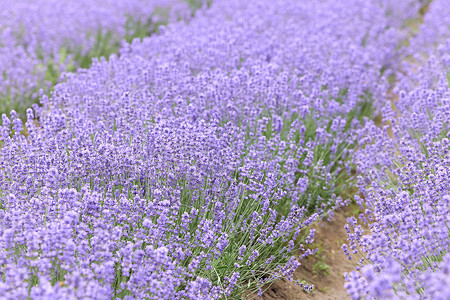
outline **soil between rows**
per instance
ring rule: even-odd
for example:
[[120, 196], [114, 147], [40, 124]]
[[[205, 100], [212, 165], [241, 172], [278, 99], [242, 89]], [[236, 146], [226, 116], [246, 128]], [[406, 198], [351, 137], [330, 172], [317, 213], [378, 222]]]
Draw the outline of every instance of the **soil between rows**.
[[[344, 225], [347, 224], [347, 217], [354, 215], [353, 209], [349, 207], [335, 211], [335, 215], [331, 221], [323, 220], [316, 223], [312, 228], [316, 229], [315, 241], [310, 248], [319, 248], [319, 252], [300, 261], [301, 265], [296, 271], [294, 275], [295, 280], [303, 280], [315, 286], [314, 292], [308, 294], [299, 287], [285, 279], [277, 281], [268, 288], [263, 295], [263, 300], [295, 300], [308, 299], [333, 300], [350, 299], [344, 287], [344, 272], [352, 272], [355, 268], [353, 260], [348, 260], [341, 248], [342, 244], [346, 243], [347, 235]], [[323, 271], [318, 266], [329, 266], [329, 270]]]

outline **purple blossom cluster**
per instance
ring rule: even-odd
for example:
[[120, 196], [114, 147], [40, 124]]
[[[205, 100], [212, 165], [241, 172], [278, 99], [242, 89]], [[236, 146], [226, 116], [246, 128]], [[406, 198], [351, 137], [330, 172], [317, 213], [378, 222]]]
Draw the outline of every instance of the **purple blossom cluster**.
[[81, 61], [75, 56], [86, 57], [90, 61], [90, 55], [108, 55], [99, 50], [107, 50], [120, 42], [127, 36], [135, 36], [136, 24], [141, 24], [147, 30], [151, 31], [155, 25], [177, 20], [181, 18], [186, 19], [191, 17], [192, 8], [184, 1], [174, 0], [144, 0], [122, 1], [113, 0], [101, 1], [84, 0], [70, 1], [42, 0], [36, 1], [26, 0], [22, 1], [2, 0], [0, 6], [0, 112], [5, 113], [12, 109], [25, 108], [31, 105], [33, 100], [39, 96], [39, 90], [49, 91], [60, 73], [72, 70], [79, 66], [84, 67]]
[[359, 172], [359, 187], [365, 199], [366, 210], [362, 217], [369, 221], [370, 233], [366, 235], [353, 217], [347, 226], [349, 245], [344, 245], [343, 250], [349, 257], [355, 255], [361, 258], [356, 271], [347, 276], [346, 288], [353, 299], [388, 299], [449, 299], [449, 248], [450, 244], [448, 223], [450, 214], [450, 90], [449, 71], [450, 23], [448, 18], [450, 12], [446, 1], [433, 1], [418, 33], [411, 38], [411, 43], [398, 74], [398, 100], [387, 102], [383, 110], [383, 127], [378, 127], [372, 122], [367, 122], [360, 134], [364, 142], [353, 158]]
[[[125, 125], [136, 130], [130, 123], [146, 120], [185, 119], [189, 122], [217, 122], [221, 125], [227, 124], [241, 145], [234, 143], [240, 154], [240, 167], [235, 176], [258, 181], [266, 177], [279, 184], [278, 178], [283, 176], [282, 187], [287, 194], [283, 197], [314, 210], [328, 200], [335, 191], [336, 181], [351, 171], [351, 166], [345, 163], [356, 143], [355, 138], [349, 131], [357, 128], [364, 115], [370, 115], [372, 105], [377, 111], [389, 86], [385, 76], [380, 76], [380, 70], [393, 64], [391, 55], [402, 35], [395, 27], [387, 29], [384, 9], [373, 7], [363, 8], [346, 3], [329, 9], [330, 3], [319, 4], [307, 2], [301, 6], [283, 1], [279, 5], [263, 4], [246, 5], [220, 2], [204, 16], [199, 15], [190, 26], [175, 24], [169, 27], [164, 34], [150, 38], [122, 49], [120, 59], [113, 56], [109, 62], [99, 61], [87, 71], [68, 77], [67, 83], [56, 88], [53, 99], [42, 99], [45, 111], [52, 111], [54, 118], [67, 120], [71, 127], [81, 128], [85, 124], [93, 131], [92, 124], [101, 124], [102, 129]], [[62, 105], [70, 108], [68, 112], [56, 110]], [[337, 25], [341, 29], [336, 35], [331, 34]], [[348, 18], [357, 23], [347, 24]]]
[[[402, 55], [396, 50], [406, 35], [401, 23], [416, 13], [419, 7], [415, 1], [403, 1], [401, 7], [394, 1], [332, 0], [217, 1], [208, 9], [200, 10], [190, 22], [171, 23], [154, 36], [123, 45], [118, 55], [95, 60], [90, 68], [66, 74], [50, 96], [41, 95], [40, 105], [27, 110], [27, 121], [23, 124], [16, 111], [2, 115], [0, 159], [0, 293], [8, 299], [34, 298], [153, 299], [199, 299], [236, 298], [259, 290], [280, 277], [291, 279], [302, 258], [315, 253], [302, 245], [314, 242], [314, 231], [307, 228], [313, 221], [346, 202], [345, 192], [355, 186], [353, 156], [361, 157], [372, 115], [385, 111], [385, 96], [392, 87], [387, 78], [396, 72]], [[429, 278], [430, 283], [446, 275], [444, 271]], [[301, 249], [299, 258], [292, 255]]]
[[450, 63], [450, 48], [449, 41], [450, 19], [448, 6], [445, 1], [432, 1], [430, 8], [423, 17], [423, 23], [419, 28], [419, 32], [414, 36], [409, 39], [409, 46], [404, 48], [403, 54], [404, 58], [401, 63], [400, 71], [397, 75], [398, 81], [396, 88], [397, 93], [402, 90], [412, 90], [419, 86], [430, 88], [435, 88], [441, 78], [448, 70]]

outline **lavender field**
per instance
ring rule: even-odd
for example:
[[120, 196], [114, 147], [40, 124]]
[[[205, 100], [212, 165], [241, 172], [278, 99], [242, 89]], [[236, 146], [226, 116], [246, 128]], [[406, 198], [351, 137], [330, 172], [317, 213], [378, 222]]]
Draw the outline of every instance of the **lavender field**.
[[[101, 0], [0, 0], [0, 249], [0, 299], [412, 299], [450, 299], [450, 6], [447, 0]], [[314, 278], [325, 278], [338, 267], [326, 264], [324, 258], [335, 254], [326, 241], [339, 241], [342, 232], [338, 260], [354, 262], [350, 271], [337, 273], [338, 288], [317, 288], [301, 270], [313, 264]], [[286, 281], [295, 292], [274, 294], [272, 287]]]

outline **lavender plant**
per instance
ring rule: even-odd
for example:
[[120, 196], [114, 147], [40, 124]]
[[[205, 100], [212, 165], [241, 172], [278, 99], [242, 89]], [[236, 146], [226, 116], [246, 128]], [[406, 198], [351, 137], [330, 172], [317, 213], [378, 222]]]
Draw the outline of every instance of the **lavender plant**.
[[109, 298], [194, 299], [240, 298], [263, 288], [278, 278], [291, 278], [301, 258], [314, 253], [303, 245], [312, 242], [314, 233], [307, 227], [326, 211], [343, 203], [344, 191], [354, 186], [353, 167], [350, 158], [363, 142], [358, 135], [366, 119], [382, 111], [389, 86], [387, 75], [395, 70], [399, 56], [393, 54], [404, 35], [396, 20], [408, 18], [417, 7], [411, 4], [411, 10], [394, 10], [390, 1], [302, 1], [281, 0], [269, 3], [265, 1], [215, 1], [208, 10], [201, 10], [189, 24], [175, 23], [159, 27], [160, 33], [122, 46], [119, 54], [95, 60], [91, 67], [65, 76], [61, 84], [56, 85], [51, 96], [41, 95], [39, 106], [27, 110], [27, 137], [20, 133], [23, 126], [17, 112], [2, 116], [0, 160], [0, 209], [1, 215], [0, 292], [10, 298]]
[[[420, 32], [412, 39], [411, 46], [416, 58], [412, 62], [408, 56], [403, 64], [407, 72], [400, 75], [399, 87], [409, 88], [409, 93], [403, 90], [399, 91], [399, 99], [391, 104], [387, 103], [383, 113], [384, 128], [379, 128], [368, 122], [361, 135], [367, 136], [363, 148], [359, 150], [355, 156], [360, 173], [360, 188], [366, 199], [366, 206], [365, 218], [370, 220], [370, 234], [364, 235], [362, 227], [356, 223], [356, 218], [349, 219], [348, 229], [350, 246], [342, 246], [347, 255], [356, 254], [360, 256], [358, 271], [347, 276], [346, 288], [353, 299], [364, 297], [368, 299], [379, 298], [444, 299], [448, 297], [448, 270], [449, 230], [448, 226], [450, 179], [449, 110], [450, 89], [446, 76], [448, 72], [448, 54], [441, 50], [448, 45], [448, 23], [442, 25], [440, 15], [447, 16], [448, 10], [443, 1], [434, 1], [431, 6], [429, 14], [425, 18]], [[428, 33], [436, 26], [443, 28], [432, 37]], [[426, 63], [423, 67], [419, 64]]]
[[[103, 99], [112, 92], [118, 95], [134, 90], [131, 97], [135, 107], [145, 106], [146, 110], [135, 109], [133, 118], [142, 119], [153, 118], [155, 113], [171, 118], [188, 115], [194, 120], [201, 118], [208, 120], [217, 119], [221, 125], [230, 122], [245, 132], [245, 152], [242, 158], [245, 165], [246, 155], [251, 154], [251, 162], [256, 154], [265, 159], [270, 166], [283, 166], [283, 172], [288, 173], [291, 181], [286, 183], [286, 188], [294, 189], [286, 199], [292, 199], [304, 206], [309, 200], [311, 212], [322, 203], [316, 197], [329, 198], [333, 193], [335, 176], [345, 177], [350, 170], [350, 166], [344, 166], [341, 158], [348, 156], [355, 143], [348, 131], [357, 126], [356, 119], [362, 120], [362, 115], [370, 116], [383, 94], [387, 88], [385, 77], [379, 78], [379, 72], [369, 68], [358, 80], [350, 79], [350, 73], [343, 75], [336, 64], [328, 65], [328, 59], [339, 56], [358, 73], [359, 57], [373, 50], [374, 58], [366, 58], [365, 63], [381, 69], [387, 58], [374, 50], [371, 42], [361, 49], [354, 45], [349, 55], [348, 45], [352, 40], [344, 42], [327, 34], [325, 49], [335, 42], [334, 48], [342, 54], [320, 53], [324, 56], [316, 59], [311, 53], [316, 50], [314, 37], [311, 49], [305, 48], [303, 55], [295, 52], [303, 41], [311, 38], [312, 29], [300, 34], [296, 43], [281, 38], [288, 30], [281, 26], [264, 26], [265, 32], [260, 36], [243, 38], [247, 32], [251, 32], [246, 23], [238, 24], [236, 36], [244, 46], [230, 48], [230, 54], [218, 52], [215, 43], [223, 43], [223, 39], [217, 36], [217, 32], [225, 31], [220, 16], [214, 16], [215, 25], [203, 25], [204, 19], [196, 18], [192, 27], [174, 26], [163, 36], [132, 45], [130, 49], [124, 48], [121, 57], [125, 60], [115, 60], [108, 66], [101, 62], [93, 67], [87, 75], [81, 75], [64, 86], [70, 91], [64, 91], [49, 103], [49, 110], [60, 105], [60, 100], [73, 102], [71, 109], [82, 110], [81, 114], [96, 121], [105, 117], [97, 113], [106, 110], [118, 111], [129, 104], [116, 100], [102, 102], [89, 100], [98, 97]], [[257, 42], [269, 36], [279, 36], [278, 44], [282, 44], [287, 54], [277, 55], [263, 43], [259, 49]], [[388, 38], [391, 44], [383, 49], [387, 52], [396, 46], [391, 40], [396, 33], [389, 30], [383, 35], [376, 35], [382, 45]], [[322, 181], [320, 189], [313, 187], [305, 194], [310, 180]], [[329, 76], [342, 76], [339, 85], [332, 87]], [[90, 111], [87, 116], [80, 101], [89, 101]], [[228, 3], [221, 8], [225, 13], [232, 10], [244, 10], [235, 8]], [[379, 25], [361, 20], [361, 28]], [[368, 32], [363, 28], [360, 38], [356, 44], [360, 44]], [[107, 78], [111, 78], [112, 86], [106, 86], [101, 83]], [[312, 20], [302, 21], [302, 25], [316, 26]], [[309, 68], [314, 64], [323, 65], [326, 70]], [[300, 64], [285, 67], [291, 58]], [[201, 43], [203, 50], [196, 55], [197, 43]], [[62, 94], [78, 94], [70, 100]], [[255, 169], [265, 170], [266, 166], [250, 166]], [[203, 58], [202, 52], [208, 52], [208, 61]], [[248, 54], [238, 49], [253, 49]], [[336, 7], [346, 13], [348, 7]], [[336, 26], [334, 20], [326, 26]], [[317, 190], [327, 190], [319, 196]], [[272, 151], [282, 144], [279, 152]], [[271, 12], [273, 7], [269, 6], [264, 9]], [[86, 88], [86, 80], [93, 84]], [[89, 91], [90, 95], [86, 97], [83, 91]], [[380, 82], [371, 86], [368, 82]], [[318, 179], [325, 173], [326, 179]], [[154, 100], [148, 101], [149, 93]], [[316, 163], [325, 164], [315, 168]], [[186, 46], [184, 40], [191, 41]], [[292, 161], [288, 164], [284, 163], [288, 159]], [[315, 82], [314, 77], [322, 78]], [[123, 69], [129, 70], [123, 75]]]
[[26, 108], [37, 101], [41, 89], [47, 94], [60, 78], [61, 73], [71, 72], [80, 67], [85, 68], [90, 66], [93, 57], [108, 56], [113, 53], [117, 53], [123, 39], [130, 41], [134, 38], [141, 38], [155, 32], [160, 25], [172, 21], [191, 18], [192, 8], [182, 1], [111, 1], [107, 2], [83, 1], [6, 1], [1, 2], [2, 12], [0, 26], [0, 74], [0, 113], [6, 113], [13, 109], [20, 113], [24, 117]]

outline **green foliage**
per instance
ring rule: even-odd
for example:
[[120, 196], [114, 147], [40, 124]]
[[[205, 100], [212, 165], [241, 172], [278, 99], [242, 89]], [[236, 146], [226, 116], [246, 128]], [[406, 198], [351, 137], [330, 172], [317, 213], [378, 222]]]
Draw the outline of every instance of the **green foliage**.
[[308, 259], [313, 259], [317, 261], [313, 264], [313, 273], [317, 275], [329, 275], [329, 270], [331, 267], [325, 262], [326, 260], [326, 255], [324, 252], [323, 246], [321, 242], [317, 243], [319, 244], [314, 243], [310, 246], [314, 248], [317, 247], [316, 249], [317, 251], [313, 257], [309, 257]]
[[318, 262], [316, 262], [313, 266], [313, 273], [318, 274], [329, 275], [329, 272], [330, 266], [325, 263], [326, 262], [320, 261]]
[[183, 0], [186, 2], [193, 8], [195, 13], [195, 10], [201, 9], [205, 2], [208, 9], [211, 5], [212, 4], [212, 0]]
[[423, 272], [430, 268], [434, 268], [435, 264], [443, 261], [443, 257], [445, 256], [446, 252], [442, 251], [441, 252], [439, 255], [423, 255], [421, 258], [422, 264], [415, 267], [418, 269]]
[[[178, 214], [179, 218], [176, 223], [179, 227], [181, 221], [181, 217], [184, 212], [189, 212], [193, 209], [197, 209], [206, 219], [213, 220], [215, 216], [215, 205], [220, 202], [223, 206], [222, 211], [234, 213], [231, 215], [226, 215], [222, 224], [224, 231], [228, 235], [229, 243], [220, 256], [210, 262], [212, 268], [208, 270], [206, 260], [202, 260], [198, 269], [196, 275], [209, 279], [214, 285], [223, 286], [225, 277], [231, 277], [234, 271], [239, 271], [240, 276], [237, 289], [231, 294], [230, 299], [239, 299], [244, 296], [244, 292], [255, 291], [260, 287], [259, 281], [274, 275], [273, 271], [279, 265], [285, 264], [290, 257], [282, 253], [287, 241], [293, 238], [293, 232], [285, 238], [277, 238], [272, 245], [266, 245], [256, 242], [257, 238], [261, 235], [261, 230], [269, 223], [269, 214], [263, 212], [261, 203], [249, 197], [251, 191], [241, 190], [237, 207], [233, 209], [227, 208], [235, 206], [235, 202], [230, 203], [225, 197], [226, 191], [233, 183], [225, 183], [221, 193], [215, 201], [207, 200], [206, 195], [203, 191], [198, 191], [200, 194], [184, 189], [181, 199], [182, 207]], [[248, 230], [244, 232], [234, 229], [247, 226], [252, 222], [254, 211], [262, 217], [262, 223], [256, 227], [254, 237]], [[190, 225], [190, 236], [195, 237], [195, 231], [199, 229], [199, 213]], [[248, 260], [253, 250], [257, 250], [259, 255], [255, 261], [247, 265]], [[239, 248], [244, 245], [248, 247], [243, 257], [238, 258]], [[193, 250], [192, 256], [196, 256], [207, 249], [198, 247]], [[193, 258], [188, 258], [181, 263], [184, 267], [188, 266]], [[304, 230], [299, 240], [304, 240], [306, 234]], [[265, 262], [271, 257], [275, 258], [269, 263]], [[270, 208], [275, 209], [275, 204], [271, 202]], [[234, 263], [239, 263], [240, 267], [236, 268]], [[209, 190], [206, 185], [204, 190]], [[273, 282], [275, 278], [267, 282]]]

